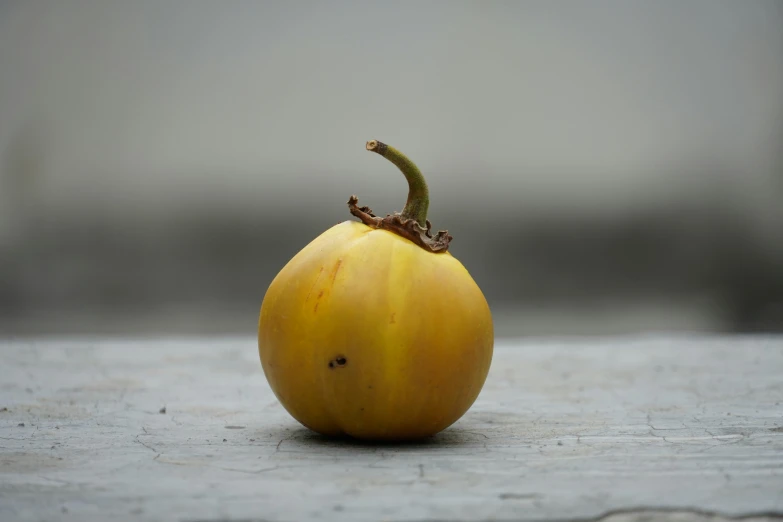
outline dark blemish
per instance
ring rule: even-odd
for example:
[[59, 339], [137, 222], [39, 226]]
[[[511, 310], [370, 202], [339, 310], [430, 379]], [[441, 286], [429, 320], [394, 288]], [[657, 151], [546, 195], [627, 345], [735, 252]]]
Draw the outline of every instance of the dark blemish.
[[2, 407], [4, 408], [0, 408], [0, 412], [7, 412], [9, 411], [7, 407]]
[[226, 440], [224, 437], [223, 442], [227, 442], [227, 438]]
[[563, 442], [562, 441], [558, 441], [557, 444], [559, 446], [563, 446]]
[[316, 302], [316, 303], [313, 310], [315, 314], [316, 312], [317, 314], [318, 305], [319, 307], [319, 302]]
[[343, 356], [337, 356], [336, 358], [328, 363], [329, 368], [342, 367], [346, 365], [347, 363], [347, 359]]
[[396, 323], [395, 319], [396, 313], [392, 313], [390, 317], [389, 324], [394, 324]]
[[368, 389], [372, 389], [374, 387], [372, 385], [368, 385]]
[[159, 413], [162, 414], [166, 414], [167, 409], [166, 409], [165, 405], [164, 407], [160, 408]]
[[226, 424], [225, 429], [245, 429], [245, 426], [231, 425], [227, 425]]
[[19, 423], [18, 426], [19, 427], [25, 427], [25, 423], [21, 422], [23, 423]]
[[783, 433], [783, 426], [779, 427], [771, 428], [770, 431], [778, 433]]
[[361, 408], [360, 411], [364, 411], [365, 409], [366, 408]]

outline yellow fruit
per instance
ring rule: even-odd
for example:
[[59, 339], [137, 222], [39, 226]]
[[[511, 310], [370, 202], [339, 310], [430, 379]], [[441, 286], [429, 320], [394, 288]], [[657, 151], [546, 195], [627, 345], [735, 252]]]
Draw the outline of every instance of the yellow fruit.
[[493, 325], [490, 311], [483, 294], [462, 264], [447, 251], [449, 236], [444, 232], [431, 239], [426, 215], [428, 196], [423, 179], [414, 165], [396, 150], [372, 140], [367, 146], [391, 160], [405, 172], [411, 188], [406, 209], [399, 215], [376, 218], [368, 208], [357, 209], [354, 196], [349, 203], [352, 212], [364, 222], [347, 221], [330, 228], [293, 257], [273, 280], [262, 302], [258, 327], [259, 354], [265, 375], [278, 400], [295, 419], [312, 430], [327, 435], [344, 435], [367, 440], [411, 440], [435, 434], [458, 420], [475, 401], [486, 379], [493, 352]]

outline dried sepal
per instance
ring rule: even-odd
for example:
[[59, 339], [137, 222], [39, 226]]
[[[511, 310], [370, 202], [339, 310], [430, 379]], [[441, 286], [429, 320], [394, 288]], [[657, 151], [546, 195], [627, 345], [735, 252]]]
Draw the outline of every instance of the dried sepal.
[[426, 222], [426, 228], [422, 227], [414, 218], [403, 218], [401, 214], [397, 213], [382, 218], [375, 216], [369, 206], [358, 207], [358, 198], [353, 194], [347, 203], [351, 214], [361, 219], [363, 223], [373, 228], [388, 230], [397, 234], [415, 243], [426, 250], [433, 253], [442, 253], [447, 251], [452, 237], [446, 230], [439, 231], [433, 239], [431, 232], [432, 225], [428, 219]]

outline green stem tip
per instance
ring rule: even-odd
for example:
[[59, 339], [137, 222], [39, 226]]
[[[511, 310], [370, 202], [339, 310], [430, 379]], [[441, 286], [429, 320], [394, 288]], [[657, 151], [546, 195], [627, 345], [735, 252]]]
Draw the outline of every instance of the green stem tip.
[[427, 227], [427, 216], [429, 204], [429, 197], [428, 188], [422, 173], [414, 163], [400, 151], [377, 140], [367, 141], [366, 149], [382, 156], [398, 167], [405, 177], [408, 183], [409, 189], [407, 201], [401, 215], [405, 219], [414, 219], [422, 227]]

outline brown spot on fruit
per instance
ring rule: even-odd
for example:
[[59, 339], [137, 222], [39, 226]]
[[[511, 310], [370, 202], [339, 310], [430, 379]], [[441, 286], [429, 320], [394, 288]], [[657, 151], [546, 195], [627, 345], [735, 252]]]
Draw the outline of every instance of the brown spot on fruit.
[[324, 271], [324, 267], [322, 266], [319, 271], [318, 275], [314, 281], [306, 298], [305, 301], [308, 301], [310, 298], [313, 290], [317, 284]]
[[328, 367], [331, 369], [342, 367], [344, 367], [347, 363], [347, 358], [344, 356], [340, 355], [335, 358], [328, 363]]
[[396, 314], [396, 313], [392, 312], [390, 317], [389, 324], [395, 324], [396, 322], [395, 318]]
[[343, 260], [339, 258], [332, 272], [332, 283], [334, 283], [336, 279], [338, 273], [341, 267]]
[[315, 314], [317, 312], [320, 300], [324, 294], [324, 290], [320, 290], [316, 299], [316, 302], [313, 310]]

